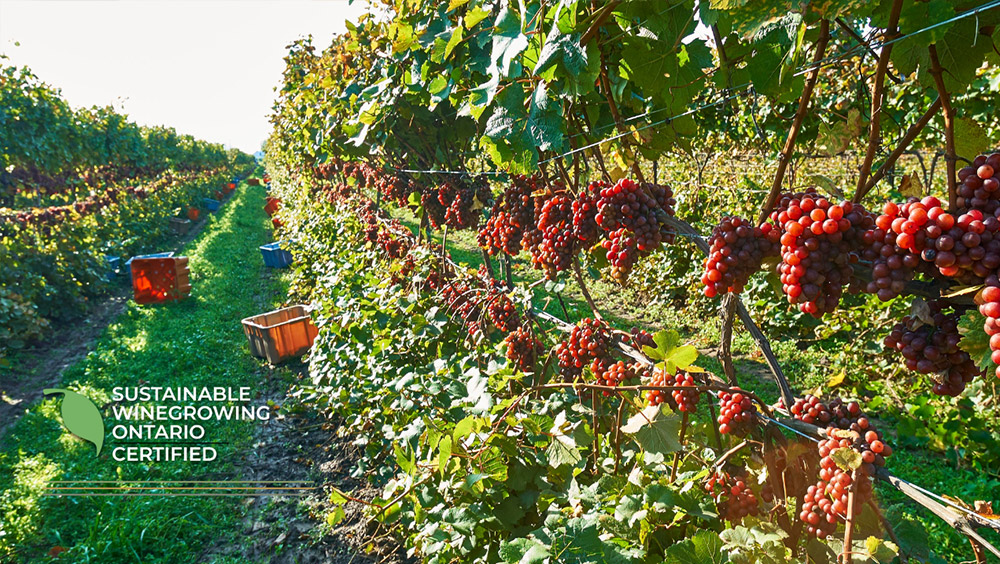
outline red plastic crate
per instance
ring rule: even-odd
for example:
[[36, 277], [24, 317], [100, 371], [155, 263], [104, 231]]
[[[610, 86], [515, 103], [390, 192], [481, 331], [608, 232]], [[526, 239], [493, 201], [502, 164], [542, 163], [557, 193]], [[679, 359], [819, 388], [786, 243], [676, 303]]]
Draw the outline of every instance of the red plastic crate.
[[135, 302], [141, 304], [158, 303], [186, 298], [190, 294], [191, 288], [189, 281], [188, 257], [170, 257], [166, 258], [134, 259], [131, 265], [134, 296]]
[[280, 199], [273, 197], [268, 197], [266, 205], [264, 207], [265, 212], [271, 217], [277, 212], [280, 206]]

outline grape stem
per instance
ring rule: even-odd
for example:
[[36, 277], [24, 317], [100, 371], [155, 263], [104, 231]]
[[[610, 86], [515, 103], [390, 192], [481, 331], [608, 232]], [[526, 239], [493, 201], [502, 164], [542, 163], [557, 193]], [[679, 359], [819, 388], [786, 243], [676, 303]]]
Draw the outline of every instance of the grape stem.
[[936, 45], [932, 44], [928, 47], [931, 65], [930, 71], [934, 79], [941, 104], [945, 130], [946, 152], [945, 158], [947, 170], [947, 174], [949, 209], [953, 210], [957, 209], [956, 154], [954, 131], [954, 120], [955, 112], [951, 104], [950, 96], [945, 86], [942, 67], [939, 60]]
[[[907, 148], [942, 107], [941, 97], [938, 97], [916, 123], [911, 126], [900, 140], [897, 146], [875, 173], [873, 174], [860, 193], [855, 195], [853, 201], [860, 201], [886, 174], [895, 164], [899, 157], [906, 152]], [[933, 162], [931, 172], [933, 173]]]
[[853, 470], [851, 476], [852, 480], [848, 497], [843, 551], [841, 556], [843, 564], [851, 564], [852, 542], [852, 533], [854, 517], [854, 507], [856, 499], [855, 495], [857, 483], [857, 470]]
[[[860, 168], [854, 203], [858, 203], [864, 188], [868, 182], [872, 164], [878, 149], [881, 137], [880, 122], [884, 97], [884, 83], [891, 53], [894, 43], [883, 44], [880, 54], [872, 89], [871, 100], [870, 131], [865, 158]], [[895, 38], [898, 34], [898, 26], [903, 0], [894, 0], [891, 9], [884, 40], [889, 41]]]
[[816, 44], [813, 56], [812, 67], [803, 90], [795, 116], [784, 145], [779, 154], [779, 160], [770, 191], [761, 210], [757, 223], [763, 223], [771, 212], [782, 190], [783, 179], [793, 153], [795, 143], [807, 112], [810, 100], [818, 78], [820, 66], [819, 61], [823, 58], [829, 38], [829, 21], [824, 19], [820, 25], [820, 36]]
[[674, 453], [672, 468], [671, 470], [670, 483], [675, 481], [681, 455], [683, 448], [685, 436], [689, 420], [689, 416], [686, 411], [682, 413], [682, 418], [678, 441], [681, 445], [681, 449]]
[[603, 320], [603, 319], [585, 283], [582, 273], [578, 254], [573, 254], [573, 268], [580, 290], [593, 313], [594, 317], [598, 320]]

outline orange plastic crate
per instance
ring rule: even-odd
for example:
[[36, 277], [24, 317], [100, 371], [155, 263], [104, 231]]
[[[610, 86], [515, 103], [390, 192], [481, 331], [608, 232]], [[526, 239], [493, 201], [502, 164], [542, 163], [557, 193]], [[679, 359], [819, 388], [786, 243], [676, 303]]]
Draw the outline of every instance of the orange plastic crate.
[[139, 258], [132, 260], [131, 267], [134, 298], [137, 303], [141, 304], [158, 303], [187, 298], [192, 288], [189, 282], [189, 270], [187, 257], [170, 257], [168, 258]]
[[200, 215], [200, 210], [195, 207], [190, 207], [187, 212], [187, 216], [192, 222], [197, 221]]
[[268, 197], [266, 205], [264, 207], [265, 212], [267, 213], [269, 217], [273, 216], [278, 210], [280, 206], [280, 199], [272, 197]]
[[311, 348], [318, 331], [312, 323], [304, 305], [296, 305], [244, 319], [242, 324], [250, 345], [251, 352], [255, 357], [267, 359], [270, 364], [278, 364], [286, 360], [304, 355]]

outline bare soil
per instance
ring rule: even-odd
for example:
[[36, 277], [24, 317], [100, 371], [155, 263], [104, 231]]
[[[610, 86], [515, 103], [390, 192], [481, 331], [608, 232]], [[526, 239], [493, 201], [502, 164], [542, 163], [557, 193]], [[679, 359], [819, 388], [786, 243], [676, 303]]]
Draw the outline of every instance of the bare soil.
[[[365, 502], [374, 499], [379, 492], [373, 487], [349, 475], [359, 455], [357, 448], [346, 439], [335, 436], [336, 424], [319, 418], [313, 410], [307, 412], [278, 415], [258, 426], [253, 447], [238, 463], [241, 479], [258, 481], [277, 480], [285, 481], [310, 480], [317, 488], [305, 496], [287, 496], [247, 497], [244, 503], [247, 509], [242, 532], [215, 544], [199, 558], [198, 562], [209, 563], [217, 560], [279, 564], [402, 564], [410, 562], [394, 538], [366, 517], [363, 503], [350, 501], [344, 506], [345, 516], [333, 529], [325, 524], [325, 516], [335, 507], [328, 502], [333, 487]], [[277, 404], [296, 401], [287, 397], [288, 379], [275, 377], [274, 369], [263, 367], [260, 380], [268, 382], [268, 399]], [[305, 376], [306, 368], [300, 364], [295, 369], [299, 377]]]

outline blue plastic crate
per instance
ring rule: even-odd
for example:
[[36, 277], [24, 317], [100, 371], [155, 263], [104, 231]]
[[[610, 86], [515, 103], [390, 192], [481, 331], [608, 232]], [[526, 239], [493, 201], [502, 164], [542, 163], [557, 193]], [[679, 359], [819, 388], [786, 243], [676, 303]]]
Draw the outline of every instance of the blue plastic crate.
[[211, 212], [215, 212], [219, 210], [221, 203], [217, 200], [209, 198], [204, 198], [203, 201], [204, 207]]
[[120, 257], [116, 256], [109, 255], [105, 255], [106, 264], [108, 269], [107, 278], [109, 282], [112, 281], [119, 272], [120, 271], [121, 261]]
[[265, 266], [272, 268], [287, 268], [292, 264], [293, 260], [292, 254], [288, 251], [280, 248], [281, 244], [279, 241], [258, 247], [262, 254]]
[[137, 259], [160, 258], [169, 258], [174, 256], [174, 252], [165, 252], [143, 255], [138, 255], [131, 258], [125, 263], [126, 268], [130, 275], [131, 280], [131, 265], [133, 260]]

